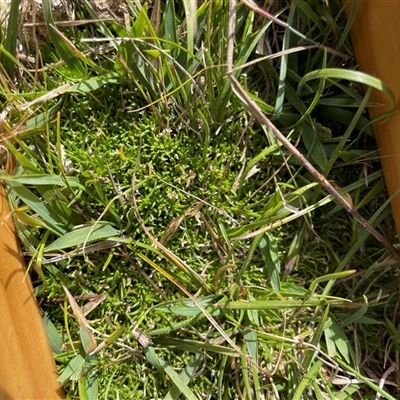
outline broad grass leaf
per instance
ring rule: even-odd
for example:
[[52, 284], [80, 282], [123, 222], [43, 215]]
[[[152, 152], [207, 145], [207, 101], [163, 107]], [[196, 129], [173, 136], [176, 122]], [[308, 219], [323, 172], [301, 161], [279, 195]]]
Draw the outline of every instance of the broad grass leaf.
[[340, 157], [343, 161], [347, 163], [360, 161], [362, 160], [367, 162], [371, 162], [376, 161], [379, 159], [379, 154], [377, 150], [376, 151], [360, 150], [353, 150], [345, 151], [347, 150], [342, 150], [338, 152], [338, 157]]
[[[332, 107], [321, 105], [319, 105], [318, 110], [319, 115], [323, 118], [325, 118], [331, 121], [335, 121], [348, 126], [354, 118], [355, 112], [349, 110], [336, 107]], [[355, 128], [358, 130], [363, 130], [367, 129], [366, 132], [370, 135], [372, 135], [372, 129], [369, 125], [369, 121], [366, 117], [361, 117], [357, 122]]]
[[62, 235], [66, 233], [66, 230], [64, 226], [64, 222], [58, 213], [54, 211], [51, 207], [49, 207], [40, 199], [28, 189], [18, 183], [10, 181], [8, 183], [17, 196], [29, 207], [41, 217], [42, 221], [48, 229], [57, 234]]
[[[247, 92], [247, 94], [250, 98], [250, 99], [254, 101], [259, 108], [263, 111], [268, 114], [272, 114], [274, 111], [274, 107], [268, 104], [263, 100], [259, 97], [253, 93], [249, 92]], [[297, 117], [296, 115], [296, 119], [297, 121]]]
[[[197, 6], [193, 1], [187, 0], [183, 0], [183, 4], [185, 12], [186, 22], [186, 43], [187, 55], [186, 60], [182, 64], [185, 69], [191, 74], [192, 74], [194, 63], [194, 59], [192, 56], [194, 52], [194, 37], [197, 33], [197, 21], [196, 10]], [[188, 84], [186, 89], [190, 90], [190, 84]]]
[[263, 258], [268, 271], [269, 276], [271, 280], [271, 286], [276, 292], [280, 292], [280, 277], [281, 267], [279, 259], [279, 254], [276, 242], [272, 235], [265, 232], [259, 244], [259, 248], [261, 252]]
[[78, 57], [74, 53], [66, 42], [62, 40], [56, 32], [55, 27], [55, 23], [52, 14], [52, 6], [50, 0], [43, 0], [42, 2], [43, 12], [45, 19], [46, 26], [51, 43], [53, 44], [58, 54], [64, 61], [70, 70], [76, 78], [82, 78], [85, 74], [85, 69]]
[[[247, 62], [250, 55], [259, 42], [263, 36], [265, 32], [272, 22], [268, 20], [263, 27], [256, 33], [258, 34], [248, 35], [245, 39], [235, 63], [235, 68], [239, 67]], [[231, 94], [231, 84], [228, 79], [216, 103], [216, 113], [215, 118], [219, 121], [223, 121], [226, 111], [226, 107], [227, 103]], [[239, 69], [235, 73], [236, 77], [243, 72]]]
[[300, 115], [304, 115], [307, 111], [307, 107], [306, 106], [299, 96], [295, 90], [291, 85], [287, 84], [286, 87], [286, 97], [287, 99], [292, 105]]
[[[10, 140], [5, 141], [5, 142], [9, 151], [15, 158], [20, 168], [18, 169], [22, 169], [27, 173], [40, 174], [43, 172], [42, 170], [38, 165], [31, 161], [30, 157], [21, 153], [13, 144]], [[1, 174], [2, 178], [7, 177], [7, 176], [11, 178], [11, 176], [10, 175], [6, 175], [5, 172], [1, 172]]]
[[322, 144], [316, 131], [307, 121], [302, 124], [302, 137], [306, 148], [308, 152], [309, 157], [311, 157], [315, 163], [319, 166], [322, 171], [325, 169], [327, 162], [327, 158], [326, 153]]
[[[333, 98], [320, 99], [318, 103], [318, 106], [328, 106], [329, 108], [333, 108], [335, 107], [339, 112], [341, 108], [346, 107], [350, 107], [358, 109], [360, 106], [362, 100], [358, 98], [359, 99], [356, 99], [350, 98], [346, 96], [340, 95], [341, 96], [331, 97]], [[374, 103], [370, 103], [367, 105], [372, 106], [378, 106], [378, 104]]]
[[164, 339], [158, 338], [154, 339], [154, 343], [160, 346], [165, 347], [175, 348], [181, 350], [185, 350], [192, 353], [199, 353], [204, 354], [203, 351], [208, 352], [235, 357], [239, 356], [238, 355], [237, 351], [229, 347], [224, 346], [200, 341], [193, 340], [179, 339], [172, 339], [168, 338]]
[[[324, 311], [322, 316], [319, 320], [316, 328], [311, 340], [311, 344], [318, 348], [320, 341], [325, 329], [327, 329], [331, 324], [331, 320], [328, 318], [329, 314], [329, 306], [327, 306]], [[319, 352], [316, 351], [311, 351], [311, 348], [310, 351], [307, 351], [302, 363], [302, 367], [306, 372]]]
[[[22, 0], [14, 0], [9, 3], [11, 3], [10, 9], [7, 21], [7, 31], [5, 39], [4, 46], [5, 50], [9, 53], [11, 57], [9, 57], [3, 51], [0, 57], [0, 61], [3, 67], [12, 82], [14, 80], [15, 70], [15, 62], [14, 62], [17, 50], [17, 40], [19, 29], [19, 7]], [[2, 7], [5, 7], [5, 3], [3, 3]]]
[[292, 398], [292, 400], [301, 400], [305, 397], [303, 397], [303, 393], [310, 384], [316, 379], [315, 377], [318, 373], [323, 364], [322, 361], [318, 360], [307, 372], [301, 380]]
[[71, 248], [85, 243], [89, 243], [101, 239], [107, 239], [117, 237], [121, 232], [107, 224], [99, 224], [95, 226], [89, 226], [77, 229], [72, 231], [65, 234], [61, 237], [56, 240], [45, 249], [46, 252], [61, 250], [67, 248]]
[[[255, 229], [265, 227], [277, 221], [284, 222], [284, 218], [291, 215], [295, 218], [301, 215], [300, 211], [297, 215], [284, 206], [284, 200], [279, 192], [275, 192], [265, 199], [267, 203], [261, 216], [257, 215], [259, 217], [256, 221], [238, 228], [233, 228], [226, 231], [229, 238], [236, 238], [242, 236], [246, 233]], [[286, 197], [286, 205], [289, 205], [294, 208], [299, 207], [301, 204], [299, 198], [303, 196], [309, 197], [307, 192], [314, 188], [319, 183], [311, 183], [296, 190]], [[305, 211], [303, 208], [302, 212], [309, 212], [310, 210]], [[322, 205], [320, 204], [315, 206], [315, 208]]]
[[285, 264], [283, 276], [282, 280], [286, 280], [285, 278], [290, 275], [294, 267], [298, 264], [305, 235], [305, 221], [302, 221], [291, 243], [285, 259]]
[[[366, 239], [369, 235], [369, 231], [363, 230], [358, 236], [356, 241], [346, 255], [341, 261], [335, 271], [343, 271], [347, 267], [349, 262], [356, 253], [360, 247], [364, 244]], [[371, 225], [375, 227], [380, 223], [390, 214], [390, 210], [386, 209], [391, 200], [389, 197], [382, 205], [374, 214], [368, 221]], [[323, 292], [323, 295], [327, 295], [330, 291], [335, 281], [336, 280], [330, 280], [327, 284]], [[375, 177], [381, 177], [381, 171], [377, 171]], [[360, 282], [363, 281], [363, 276], [360, 280]], [[394, 195], [398, 194], [395, 191]], [[317, 278], [315, 281], [319, 279]]]
[[[335, 400], [348, 400], [356, 398], [356, 397], [363, 385], [361, 383], [359, 384], [354, 384], [350, 386], [345, 387], [341, 390], [339, 392], [335, 393]], [[313, 383], [314, 387], [318, 385], [318, 383], [314, 382]], [[326, 400], [326, 397], [322, 397], [322, 400]], [[384, 398], [389, 400], [389, 398], [385, 396]]]
[[152, 25], [150, 20], [147, 15], [147, 3], [144, 3], [141, 7], [139, 12], [131, 29], [130, 34], [132, 38], [140, 38], [144, 36], [146, 32]]
[[[316, 381], [312, 381], [311, 384], [314, 391], [315, 400], [325, 400], [324, 396], [319, 386], [320, 383]], [[360, 388], [355, 389], [353, 386], [352, 390], [355, 391], [359, 389]], [[339, 399], [335, 394], [336, 397], [335, 400], [341, 400], [343, 399]], [[324, 385], [326, 381], [324, 379], [323, 381]], [[352, 393], [350, 390], [350, 394]], [[348, 395], [347, 393], [346, 396]], [[344, 390], [346, 390], [345, 388]]]
[[[111, 38], [113, 37], [113, 33], [108, 28], [105, 22], [99, 21], [98, 21], [100, 18], [98, 14], [93, 8], [91, 2], [87, 0], [80, 0], [80, 5], [88, 12], [92, 19], [97, 20], [96, 25], [96, 29], [100, 31], [104, 36], [104, 37]], [[116, 41], [110, 40], [110, 43], [114, 45], [115, 49], [117, 49], [117, 46]], [[97, 3], [92, 3], [95, 4]]]
[[176, 18], [175, 11], [175, 0], [167, 0], [166, 2], [164, 15], [163, 20], [164, 38], [170, 42], [166, 42], [167, 47], [172, 51], [173, 56], [177, 58], [175, 53], [179, 49], [175, 46], [171, 46], [171, 44], [169, 43], [178, 43], [177, 34]]
[[61, 336], [58, 332], [56, 328], [49, 318], [45, 315], [42, 316], [42, 317], [46, 332], [49, 339], [52, 351], [57, 354], [61, 354], [62, 350], [63, 340]]
[[[158, 310], [175, 314], [180, 316], [189, 317], [193, 317], [202, 314], [201, 310], [197, 308], [189, 307], [174, 307], [168, 308], [170, 307], [166, 308], [157, 308]], [[221, 310], [216, 309], [216, 310], [209, 311], [212, 316], [218, 316], [222, 314]]]
[[[103, 75], [86, 79], [74, 84], [69, 83], [58, 87], [31, 101], [23, 104], [18, 108], [23, 111], [30, 108], [35, 105], [45, 103], [66, 93], [77, 93], [84, 94], [92, 92], [107, 84], [119, 83], [118, 76], [114, 73], [108, 73]], [[61, 102], [52, 107], [48, 112], [41, 114], [41, 119], [36, 122], [44, 121], [45, 125], [50, 119], [50, 118], [56, 115]], [[35, 131], [39, 127], [33, 125], [34, 121], [31, 127], [29, 127], [27, 132], [21, 131], [26, 135]]]
[[198, 400], [197, 396], [193, 393], [184, 381], [175, 371], [172, 367], [165, 362], [165, 360], [158, 356], [153, 347], [149, 346], [144, 351], [145, 355], [148, 360], [155, 368], [161, 372], [166, 373], [170, 377], [174, 384], [188, 400]]
[[377, 200], [376, 199], [379, 195], [386, 187], [385, 181], [383, 178], [376, 182], [376, 183], [370, 190], [368, 193], [363, 196], [360, 202], [356, 205], [356, 209], [360, 209], [364, 207], [373, 201]]
[[[186, 306], [198, 310], [198, 308], [195, 302], [194, 302], [189, 298], [182, 298], [178, 300], [173, 300], [169, 302], [161, 304], [156, 306], [156, 309], [162, 308], [166, 307], [167, 308], [179, 306], [178, 307]], [[207, 307], [215, 303], [216, 300], [221, 299], [221, 296], [217, 294], [213, 295], [211, 295], [203, 297], [200, 297], [196, 299], [198, 303], [200, 303], [202, 306]], [[226, 299], [225, 295], [222, 299]]]
[[356, 126], [358, 121], [362, 116], [366, 107], [367, 107], [368, 101], [372, 92], [372, 88], [369, 86], [359, 108], [354, 115], [353, 119], [348, 126], [345, 132], [341, 138], [339, 143], [333, 151], [325, 169], [323, 171], [324, 176], [328, 176], [335, 162], [339, 155], [339, 151], [345, 148], [347, 142], [349, 141], [350, 137]]
[[118, 327], [113, 333], [100, 343], [90, 354], [91, 356], [96, 354], [102, 350], [106, 348], [116, 341], [125, 331], [125, 327], [123, 326]]
[[85, 364], [85, 357], [79, 353], [72, 359], [71, 359], [69, 363], [57, 380], [61, 382], [63, 385], [69, 381], [67, 380], [78, 380], [83, 370], [83, 368]]
[[327, 351], [330, 357], [336, 357], [338, 352], [344, 359], [350, 365], [351, 355], [352, 351], [350, 343], [347, 338], [345, 334], [336, 321], [332, 319], [332, 324], [324, 330], [325, 338], [327, 347]]
[[35, 216], [32, 216], [25, 212], [21, 209], [15, 208], [13, 213], [17, 216], [18, 220], [18, 221], [27, 226], [34, 227], [40, 227], [47, 228], [46, 224], [40, 219]]
[[325, 27], [322, 22], [322, 20], [321, 16], [317, 15], [312, 8], [308, 5], [306, 1], [302, 0], [293, 0], [293, 2], [307, 17], [307, 18], [311, 20], [313, 24], [317, 26], [321, 33], [324, 33]]
[[[156, 306], [155, 310], [161, 311], [166, 313], [170, 313], [182, 316], [187, 316], [191, 317], [202, 314], [202, 312], [197, 306], [194, 302], [189, 299], [182, 299], [178, 301], [173, 301], [166, 303], [161, 304]], [[211, 315], [221, 315], [221, 310], [217, 309], [213, 310], [210, 306], [214, 304], [217, 299], [220, 299], [219, 295], [213, 295], [200, 298], [196, 300], [211, 313]], [[220, 300], [221, 304], [222, 300]]]
[[279, 149], [279, 145], [278, 144], [274, 144], [272, 145], [267, 147], [249, 161], [240, 179], [239, 187], [241, 187], [243, 183], [248, 177], [249, 172], [260, 162], [266, 157], [274, 152]]
[[80, 400], [97, 400], [98, 396], [98, 381], [97, 374], [95, 373], [88, 373], [87, 375], [80, 378], [79, 383], [79, 394]]
[[56, 175], [48, 175], [40, 174], [30, 175], [12, 176], [8, 175], [2, 171], [0, 171], [0, 176], [4, 181], [22, 185], [31, 185], [35, 186], [48, 185], [52, 185], [64, 187], [66, 186], [66, 180], [70, 187], [75, 187], [83, 190], [86, 188], [80, 184], [79, 179], [75, 177], [63, 177]]
[[[189, 361], [185, 367], [179, 375], [183, 382], [187, 384], [189, 383], [190, 379], [194, 376], [196, 371], [201, 365], [204, 357], [199, 354], [195, 354]], [[172, 387], [164, 398], [164, 400], [177, 400], [182, 392], [180, 390], [178, 386], [176, 384]]]
[[96, 348], [97, 347], [97, 343], [95, 338], [91, 331], [88, 328], [84, 322], [80, 321], [79, 324], [80, 337], [83, 348], [86, 354], [92, 353]]
[[312, 281], [310, 285], [309, 290], [311, 293], [314, 293], [316, 288], [320, 283], [329, 281], [332, 282], [336, 281], [338, 279], [345, 278], [349, 276], [350, 276], [356, 272], [355, 270], [345, 270], [347, 271], [336, 272], [329, 274], [320, 276]]
[[[388, 392], [381, 388], [370, 379], [359, 373], [358, 368], [353, 368], [345, 363], [344, 361], [338, 358], [336, 360], [339, 365], [356, 376], [359, 380], [376, 392], [381, 394], [384, 399], [389, 400], [397, 400], [399, 399], [392, 396], [388, 393]], [[345, 399], [349, 399], [348, 395]]]
[[307, 74], [303, 77], [299, 83], [298, 87], [298, 91], [300, 91], [303, 85], [307, 82], [314, 79], [330, 79], [341, 80], [343, 79], [363, 84], [384, 92], [392, 101], [394, 107], [395, 103], [395, 96], [392, 90], [383, 82], [379, 79], [375, 77], [360, 71], [354, 71], [346, 69], [334, 68], [326, 68], [328, 69], [316, 70], [311, 72]]
[[237, 301], [229, 301], [224, 304], [224, 310], [273, 310], [288, 309], [292, 308], [295, 309], [305, 307], [314, 307], [325, 306], [328, 304], [334, 304], [336, 305], [351, 302], [344, 299], [332, 297], [327, 298], [316, 297], [318, 298], [312, 298], [305, 300], [303, 298], [299, 298], [295, 300], [290, 299], [276, 300], [266, 300], [244, 301], [239, 300]]
[[[274, 110], [271, 120], [275, 120], [279, 118], [282, 112], [285, 100], [285, 96], [287, 80], [287, 73], [289, 61], [289, 54], [283, 54], [280, 59], [280, 63], [278, 85]], [[291, 47], [292, 31], [288, 29], [289, 30], [285, 30], [284, 37], [282, 45], [282, 51], [284, 52]], [[290, 25], [292, 25], [295, 14], [295, 5], [291, 4], [290, 10], [287, 22]], [[297, 58], [297, 55], [294, 56]]]
[[388, 316], [384, 316], [384, 320], [392, 342], [398, 353], [399, 351], [400, 353], [400, 334], [398, 330], [387, 317]]
[[55, 118], [62, 105], [62, 101], [63, 100], [59, 101], [52, 107], [48, 110], [37, 115], [27, 120], [25, 124], [21, 128], [20, 132], [18, 134], [19, 139], [23, 140], [32, 135], [36, 133], [41, 132], [46, 125]]
[[[167, 257], [171, 262], [191, 278], [191, 282], [196, 281], [195, 285], [197, 286], [199, 284], [203, 286], [204, 282], [201, 276], [188, 265], [174, 255], [170, 258], [168, 255]], [[155, 262], [143, 254], [138, 251], [138, 256], [147, 263], [164, 276], [171, 281], [175, 282], [180, 280], [179, 279], [174, 272], [166, 270], [161, 264]]]
[[351, 324], [359, 322], [360, 320], [363, 316], [368, 310], [368, 299], [364, 294], [363, 297], [364, 302], [362, 306], [355, 312], [344, 319], [340, 325], [340, 328], [343, 328]]
[[[260, 318], [258, 310], [254, 310], [250, 309], [251, 310], [247, 310], [247, 316], [249, 320], [254, 326], [259, 327], [260, 325]], [[250, 301], [251, 302], [256, 300], [257, 299], [253, 296], [249, 294], [248, 297], [248, 301]]]
[[[300, 126], [303, 122], [304, 121], [311, 121], [312, 119], [311, 115], [316, 106], [319, 105], [319, 101], [324, 91], [326, 84], [326, 80], [321, 79], [318, 83], [318, 87], [313, 91], [314, 97], [312, 101], [308, 106], [307, 111], [303, 113], [301, 117], [298, 121], [295, 126]], [[322, 68], [326, 68], [326, 63], [327, 53], [324, 53], [323, 62]], [[319, 129], [317, 128], [317, 124], [313, 120], [312, 125], [315, 130], [317, 134], [318, 132], [319, 134]]]
[[246, 344], [247, 350], [247, 351], [256, 365], [258, 362], [258, 339], [257, 334], [254, 330], [248, 329], [246, 329], [243, 333], [243, 337]]
[[121, 83], [115, 73], [110, 73], [103, 75], [99, 76], [90, 78], [77, 83], [65, 88], [63, 91], [60, 91], [60, 94], [65, 93], [79, 93], [84, 94], [92, 92], [100, 88], [104, 85], [109, 84], [116, 84]]
[[[123, 76], [131, 75], [135, 78], [135, 83], [145, 89], [153, 100], [159, 99], [159, 96], [154, 88], [154, 80], [145, 61], [141, 56], [137, 54], [135, 47], [131, 41], [127, 41], [120, 44], [118, 51], [118, 54], [115, 60], [114, 68], [117, 73]], [[148, 64], [152, 61], [147, 60]]]

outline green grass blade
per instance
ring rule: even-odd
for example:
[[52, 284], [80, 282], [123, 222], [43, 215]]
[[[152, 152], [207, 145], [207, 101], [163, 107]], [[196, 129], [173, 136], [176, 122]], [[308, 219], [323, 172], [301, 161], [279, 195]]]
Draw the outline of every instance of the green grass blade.
[[96, 241], [100, 239], [107, 239], [114, 238], [118, 236], [120, 232], [108, 224], [98, 224], [94, 226], [89, 226], [77, 229], [67, 233], [62, 236], [55, 241], [53, 243], [46, 247], [45, 252], [51, 252], [68, 248], [73, 248], [76, 246], [82, 245], [85, 243], [90, 243]]
[[79, 380], [78, 384], [79, 390], [80, 400], [97, 400], [98, 398], [98, 394], [99, 384], [98, 380], [97, 375], [96, 373], [90, 373], [86, 376], [84, 376], [80, 379]]
[[[239, 75], [241, 71], [240, 70], [241, 65], [245, 64], [250, 56], [252, 52], [259, 42], [262, 37], [269, 26], [271, 22], [267, 22], [260, 30], [257, 34], [253, 35], [249, 35], [245, 40], [235, 63], [234, 69], [238, 69], [235, 73], [235, 75]], [[221, 122], [224, 120], [224, 116], [226, 112], [226, 106], [228, 101], [231, 94], [231, 85], [229, 81], [227, 81], [216, 103], [216, 120]]]
[[224, 310], [265, 310], [272, 309], [276, 310], [283, 309], [288, 309], [292, 308], [295, 309], [305, 307], [317, 307], [329, 304], [342, 304], [348, 302], [343, 299], [329, 300], [322, 298], [317, 299], [301, 300], [302, 299], [294, 300], [266, 300], [244, 301], [230, 301], [220, 306]]
[[368, 310], [368, 298], [364, 295], [363, 294], [363, 299], [364, 301], [361, 307], [354, 313], [343, 319], [343, 320], [340, 325], [340, 328], [343, 328], [351, 324], [356, 323], [359, 321]]
[[[20, 167], [22, 169], [28, 174], [42, 174], [43, 172], [41, 168], [37, 164], [32, 161], [32, 157], [28, 157], [29, 153], [26, 155], [19, 151], [17, 149], [11, 141], [6, 141], [7, 148], [13, 156], [14, 156]], [[14, 177], [2, 172], [2, 179], [6, 179], [7, 177], [12, 178]]]
[[75, 78], [82, 78], [85, 74], [85, 69], [79, 59], [66, 42], [61, 39], [57, 33], [55, 28], [55, 24], [52, 13], [52, 6], [50, 0], [43, 0], [42, 4], [45, 21], [48, 34], [50, 39], [56, 50], [58, 54], [64, 61], [68, 67]]
[[[183, 5], [185, 10], [186, 22], [186, 36], [187, 54], [187, 58], [185, 67], [189, 74], [191, 75], [193, 71], [192, 59], [191, 55], [194, 54], [194, 36], [197, 30], [196, 11], [198, 11], [192, 7], [195, 3], [189, 0], [183, 0]], [[190, 89], [190, 85], [188, 85], [189, 91]]]
[[[188, 384], [191, 378], [192, 378], [196, 371], [200, 366], [203, 360], [203, 355], [195, 354], [189, 361], [181, 373], [180, 377], [185, 384]], [[175, 383], [174, 386], [170, 389], [168, 393], [164, 398], [164, 400], [177, 400], [182, 392], [180, 390], [178, 386]]]
[[381, 91], [387, 95], [392, 101], [394, 108], [395, 102], [395, 96], [392, 90], [383, 82], [377, 78], [362, 72], [336, 68], [328, 68], [326, 69], [313, 71], [305, 75], [301, 80], [298, 85], [298, 90], [299, 92], [305, 83], [315, 79], [330, 79], [341, 80], [343, 79], [363, 84]]
[[166, 363], [164, 359], [158, 356], [153, 347], [149, 346], [144, 351], [145, 355], [148, 360], [155, 368], [161, 372], [166, 373], [171, 379], [174, 384], [183, 395], [189, 400], [198, 400], [197, 396], [193, 393], [184, 381], [175, 371], [171, 366]]
[[163, 20], [164, 38], [168, 41], [166, 44], [177, 59], [178, 54], [174, 54], [178, 49], [174, 46], [172, 46], [172, 43], [178, 43], [177, 36], [176, 16], [175, 13], [175, 0], [167, 0], [166, 3], [164, 16]]
[[315, 375], [317, 374], [320, 369], [322, 365], [322, 361], [317, 361], [307, 372], [304, 377], [300, 382], [293, 396], [292, 400], [302, 400], [303, 398], [303, 393], [309, 385], [311, 385], [313, 380], [315, 379]]
[[344, 147], [349, 138], [351, 133], [352, 133], [363, 114], [369, 100], [372, 89], [369, 87], [366, 94], [363, 99], [359, 107], [352, 120], [341, 139], [339, 143], [336, 147], [329, 160], [326, 166], [323, 170], [326, 177], [329, 173], [340, 152]]
[[[330, 327], [329, 318], [328, 319], [329, 314], [329, 306], [325, 308], [325, 309], [321, 317], [318, 322], [318, 324], [311, 340], [311, 344], [313, 344], [317, 349], [318, 347], [325, 329], [327, 329], [326, 323], [328, 322]], [[316, 355], [316, 351], [308, 350], [306, 354], [302, 363], [302, 366], [305, 371], [308, 371], [313, 360]]]
[[[272, 120], [280, 119], [279, 118], [282, 112], [285, 99], [286, 86], [287, 78], [287, 74], [289, 55], [285, 53], [280, 59], [280, 69], [279, 76], [278, 85], [275, 104], [273, 116], [272, 114], [271, 119]], [[286, 30], [284, 36], [282, 47], [283, 52], [291, 47], [290, 45], [292, 34], [291, 30]], [[292, 25], [295, 14], [295, 7], [292, 3], [289, 14], [287, 24]]]
[[[10, 176], [0, 170], [1, 179], [7, 182], [11, 182], [15, 184], [39, 186], [44, 185], [52, 185], [56, 186], [65, 187], [66, 183], [63, 178], [57, 175], [30, 175], [14, 176]], [[78, 188], [83, 190], [84, 186], [80, 184], [79, 180], [74, 177], [66, 177], [67, 182], [70, 187]]]
[[275, 240], [271, 234], [265, 233], [262, 238], [259, 244], [259, 248], [265, 263], [271, 280], [271, 284], [274, 291], [279, 292], [280, 290], [280, 276], [281, 268], [279, 258], [279, 252]]
[[81, 374], [85, 364], [85, 359], [81, 354], [77, 354], [69, 363], [57, 380], [61, 382], [63, 385], [69, 380], [78, 380], [78, 379]]
[[[105, 22], [99, 21], [95, 23], [97, 28], [105, 37], [110, 38], [114, 37], [111, 31], [107, 26]], [[88, 12], [91, 17], [91, 18], [96, 20], [100, 19], [98, 14], [93, 8], [89, 0], [81, 0], [81, 3], [83, 6]], [[110, 42], [114, 47], [116, 50], [118, 46], [116, 41], [110, 39]]]
[[308, 152], [308, 157], [312, 158], [322, 171], [326, 168], [327, 162], [328, 161], [327, 157], [326, 152], [322, 144], [316, 129], [312, 127], [308, 121], [307, 121], [302, 124], [302, 137], [306, 148]]
[[350, 343], [345, 334], [336, 321], [332, 319], [332, 324], [324, 330], [325, 337], [327, 345], [328, 354], [336, 359], [336, 357], [338, 354], [342, 355], [345, 361], [349, 364], [351, 363], [351, 358], [354, 360]]
[[231, 348], [215, 344], [206, 343], [201, 341], [192, 340], [176, 339], [154, 339], [154, 343], [162, 347], [166, 347], [186, 351], [197, 354], [195, 353], [203, 354], [203, 352], [232, 356], [233, 357], [237, 357], [239, 356], [237, 352]]
[[54, 325], [49, 318], [45, 315], [42, 316], [43, 320], [46, 331], [53, 353], [60, 354], [62, 353], [63, 340], [61, 335], [59, 333]]
[[[0, 57], [0, 61], [4, 69], [11, 81], [14, 79], [16, 65], [14, 61], [15, 59], [17, 48], [17, 40], [19, 28], [19, 9], [21, 0], [14, 0], [10, 2], [10, 12], [8, 18], [7, 27], [7, 31], [4, 45], [5, 49], [12, 57], [7, 57], [8, 54], [2, 53]], [[6, 7], [4, 3], [2, 7]]]
[[20, 184], [16, 184], [10, 181], [9, 184], [15, 194], [29, 207], [34, 211], [42, 218], [42, 222], [53, 232], [59, 235], [66, 234], [66, 229], [62, 226], [64, 225], [60, 215], [53, 210], [49, 207], [44, 204], [34, 193]]
[[355, 375], [355, 376], [361, 380], [368, 386], [373, 390], [381, 395], [387, 400], [395, 400], [397, 399], [374, 383], [371, 379], [367, 378], [361, 374], [355, 369], [348, 365], [343, 361], [340, 358], [336, 359], [336, 360], [339, 365]]
[[312, 281], [310, 285], [309, 291], [313, 294], [318, 284], [324, 282], [329, 281], [333, 281], [350, 276], [356, 272], [356, 270], [349, 270], [345, 271], [337, 272], [319, 277]]

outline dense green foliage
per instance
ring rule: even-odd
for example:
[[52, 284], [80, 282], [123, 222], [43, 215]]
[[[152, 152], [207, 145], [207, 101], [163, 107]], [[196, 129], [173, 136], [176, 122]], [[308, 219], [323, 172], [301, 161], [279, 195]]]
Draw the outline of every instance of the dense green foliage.
[[[12, 135], [7, 146], [17, 163], [11, 174], [2, 173], [15, 211], [15, 220], [26, 254], [66, 393], [69, 398], [172, 399], [343, 399], [398, 398], [396, 385], [379, 386], [379, 380], [398, 356], [399, 338], [395, 313], [398, 292], [397, 263], [318, 184], [281, 143], [246, 111], [241, 100], [233, 93], [226, 69], [228, 1], [204, 1], [197, 11], [198, 31], [191, 25], [189, 2], [164, 1], [149, 3], [126, 2], [127, 25], [116, 19], [56, 31], [52, 22], [50, 2], [42, 2], [50, 43], [39, 43], [44, 70], [37, 74], [22, 64], [15, 65], [20, 74], [16, 95], [3, 88], [2, 103], [15, 108], [8, 129], [20, 124], [19, 135]], [[286, 50], [309, 44], [294, 33], [266, 20], [240, 3], [237, 8], [234, 54], [234, 73], [249, 95], [299, 149], [368, 220], [382, 231], [390, 219], [384, 184], [368, 120], [364, 114], [369, 98], [359, 90], [359, 82], [376, 86], [372, 77], [355, 73], [354, 61], [313, 47], [290, 53]], [[294, 0], [275, 12], [301, 34], [347, 55], [350, 47], [347, 26], [338, 0], [325, 5]], [[96, 11], [85, 2], [76, 12], [80, 19], [96, 18]], [[144, 343], [138, 329], [152, 340]], [[88, 313], [84, 311], [98, 300], [99, 304]], [[281, 52], [272, 60], [262, 56]], [[24, 49], [34, 55], [34, 48]]]

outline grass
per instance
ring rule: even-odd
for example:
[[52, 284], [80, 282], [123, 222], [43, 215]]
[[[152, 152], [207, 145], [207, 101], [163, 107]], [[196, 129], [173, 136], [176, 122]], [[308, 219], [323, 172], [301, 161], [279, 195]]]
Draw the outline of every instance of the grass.
[[[17, 79], [2, 79], [1, 107], [12, 110], [4, 121], [7, 151], [2, 158], [9, 168], [0, 174], [6, 184], [17, 227], [65, 390], [68, 398], [261, 399], [397, 399], [399, 392], [396, 364], [399, 348], [397, 325], [398, 264], [393, 255], [352, 217], [254, 114], [247, 111], [229, 79], [228, 2], [204, 1], [197, 11], [197, 32], [191, 24], [189, 2], [164, 1], [146, 3], [126, 2], [127, 19], [95, 22], [76, 27], [55, 27], [49, 2], [42, 3], [50, 42], [24, 48], [25, 53], [36, 57], [36, 65], [23, 64], [14, 57], [12, 40], [3, 40], [2, 57], [15, 66]], [[373, 227], [394, 241], [386, 192], [369, 122], [364, 113], [370, 93], [362, 94], [358, 83], [378, 86], [379, 80], [357, 72], [355, 62], [336, 53], [350, 54], [351, 45], [340, 2], [332, 0], [328, 6], [297, 1], [282, 4], [273, 12], [292, 26], [286, 30], [249, 9], [243, 1], [236, 11], [232, 73], [248, 95], [310, 162]], [[79, 20], [98, 19], [97, 11], [84, 2], [75, 11]], [[292, 30], [336, 51], [332, 54], [309, 44]], [[308, 48], [290, 52], [300, 45]], [[276, 58], [261, 57], [273, 53]]]

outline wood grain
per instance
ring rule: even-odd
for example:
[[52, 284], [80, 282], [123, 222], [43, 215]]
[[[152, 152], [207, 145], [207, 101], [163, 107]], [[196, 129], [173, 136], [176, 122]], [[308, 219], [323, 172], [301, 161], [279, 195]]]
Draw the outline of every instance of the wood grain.
[[[351, 33], [356, 59], [361, 71], [368, 73], [379, 78], [389, 86], [396, 96], [396, 109], [399, 105], [400, 93], [400, 1], [374, 0], [359, 0], [356, 14]], [[390, 195], [396, 192], [400, 187], [400, 113], [398, 112], [385, 122], [381, 123], [376, 123], [373, 127], [380, 155], [387, 187]], [[371, 98], [373, 102], [381, 103], [381, 107], [369, 107], [369, 113], [372, 118], [385, 111], [390, 111], [393, 107], [392, 102], [387, 96], [378, 90], [374, 90]], [[392, 208], [398, 235], [400, 234], [400, 192], [392, 201]], [[350, 1], [346, 10], [348, 14], [354, 2]], [[347, 0], [342, 2], [347, 4]]]
[[30, 280], [29, 275], [24, 279], [26, 269], [25, 262], [20, 249], [4, 189], [0, 182], [0, 323], [0, 399], [13, 399], [17, 400], [26, 399], [64, 399], [62, 385], [57, 381], [58, 375], [57, 370]]

